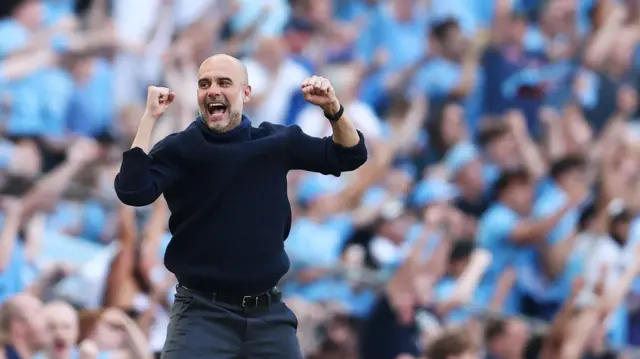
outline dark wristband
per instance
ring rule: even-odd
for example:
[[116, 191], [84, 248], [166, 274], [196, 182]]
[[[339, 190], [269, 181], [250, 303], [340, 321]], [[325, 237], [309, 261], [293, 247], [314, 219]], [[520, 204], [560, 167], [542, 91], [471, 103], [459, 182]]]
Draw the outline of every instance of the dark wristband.
[[344, 108], [341, 103], [338, 111], [334, 114], [327, 114], [325, 111], [324, 115], [329, 121], [334, 122], [339, 120], [342, 116], [344, 111]]

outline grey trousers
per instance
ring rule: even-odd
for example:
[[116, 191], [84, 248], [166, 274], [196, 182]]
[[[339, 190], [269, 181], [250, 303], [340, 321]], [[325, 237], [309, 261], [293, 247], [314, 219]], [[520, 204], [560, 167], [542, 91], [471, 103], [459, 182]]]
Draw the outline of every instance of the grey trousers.
[[199, 293], [179, 286], [172, 309], [170, 322], [161, 359], [303, 359], [296, 334], [298, 322], [295, 315], [283, 302], [274, 302], [267, 308], [247, 309], [212, 300]]

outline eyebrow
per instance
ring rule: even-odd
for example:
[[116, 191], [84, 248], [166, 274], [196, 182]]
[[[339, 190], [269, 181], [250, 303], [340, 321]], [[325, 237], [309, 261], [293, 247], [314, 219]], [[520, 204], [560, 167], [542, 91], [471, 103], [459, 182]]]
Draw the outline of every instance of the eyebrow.
[[[228, 81], [233, 83], [233, 81], [231, 78], [227, 77], [215, 77], [213, 78], [217, 81], [221, 81], [223, 80]], [[198, 82], [205, 81], [210, 81], [210, 78], [206, 77], [203, 77], [198, 79]]]

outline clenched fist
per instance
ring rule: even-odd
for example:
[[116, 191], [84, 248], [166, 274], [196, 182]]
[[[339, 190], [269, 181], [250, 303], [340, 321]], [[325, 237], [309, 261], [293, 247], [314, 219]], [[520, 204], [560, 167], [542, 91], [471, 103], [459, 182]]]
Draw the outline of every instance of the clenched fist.
[[152, 116], [157, 119], [163, 115], [169, 106], [173, 101], [175, 97], [175, 93], [171, 92], [168, 88], [163, 87], [159, 87], [149, 86], [148, 91], [147, 101], [146, 108], [146, 113]]
[[337, 98], [333, 87], [329, 81], [325, 78], [317, 76], [312, 76], [304, 81], [301, 86], [305, 101], [318, 106], [323, 109], [324, 112], [328, 114], [334, 114], [338, 112], [340, 108], [340, 104]]
[[78, 357], [81, 359], [94, 359], [98, 358], [99, 354], [100, 354], [99, 349], [96, 344], [96, 343], [92, 341], [87, 339], [87, 340], [82, 341], [78, 347]]
[[79, 164], [87, 164], [97, 159], [100, 155], [100, 147], [94, 140], [86, 138], [78, 138], [69, 148], [67, 152], [68, 160], [71, 162]]

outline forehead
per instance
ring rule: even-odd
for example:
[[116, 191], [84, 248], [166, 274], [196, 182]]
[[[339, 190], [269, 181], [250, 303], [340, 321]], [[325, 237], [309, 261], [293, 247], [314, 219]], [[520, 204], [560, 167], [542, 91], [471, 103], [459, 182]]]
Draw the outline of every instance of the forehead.
[[73, 321], [76, 316], [76, 312], [70, 307], [62, 305], [52, 304], [44, 307], [45, 316], [49, 319], [58, 321], [63, 320]]
[[21, 304], [23, 310], [27, 311], [32, 313], [36, 311], [41, 311], [44, 307], [42, 303], [38, 299], [29, 297], [24, 297]]
[[238, 81], [242, 78], [242, 71], [238, 62], [230, 58], [211, 58], [202, 63], [198, 72], [198, 76], [200, 79], [205, 78], [211, 78], [226, 77]]

